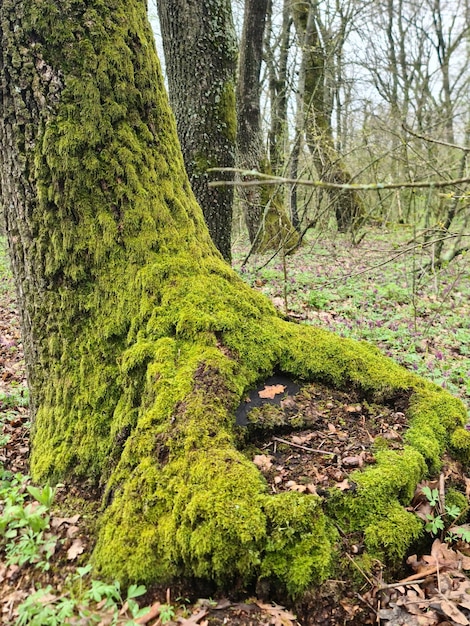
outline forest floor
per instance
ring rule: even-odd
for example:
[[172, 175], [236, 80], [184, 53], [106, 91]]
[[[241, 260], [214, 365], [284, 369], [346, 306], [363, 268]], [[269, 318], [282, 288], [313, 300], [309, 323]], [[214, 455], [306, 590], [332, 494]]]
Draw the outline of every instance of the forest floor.
[[[289, 604], [269, 588], [258, 588], [249, 595], [240, 590], [230, 596], [203, 594], [206, 590], [188, 585], [165, 589], [130, 589], [124, 595], [118, 585], [92, 580], [86, 562], [92, 548], [92, 523], [100, 504], [92, 492], [68, 485], [34, 487], [28, 475], [29, 433], [28, 399], [18, 319], [4, 248], [0, 245], [0, 623], [6, 625], [115, 624], [252, 625], [358, 625], [367, 624], [426, 626], [453, 624], [470, 625], [470, 579], [464, 574], [470, 567], [470, 528], [465, 523], [463, 510], [446, 511], [445, 495], [450, 486], [470, 497], [470, 479], [459, 464], [447, 458], [439, 478], [419, 485], [410, 508], [429, 525], [420, 555], [410, 555], [400, 571], [389, 573], [378, 561], [371, 572], [365, 573], [355, 559], [363, 550], [362, 537], [342, 535], [341, 553], [349, 577], [328, 582], [297, 604]], [[294, 255], [285, 259], [254, 258], [242, 267], [246, 246], [235, 246], [235, 266], [247, 282], [268, 295], [279, 309], [293, 318], [328, 328], [345, 336], [368, 340], [409, 368], [448, 388], [470, 407], [470, 269], [463, 258], [443, 270], [419, 278], [419, 266], [427, 261], [421, 248], [407, 244], [408, 233], [375, 232], [355, 248], [344, 236], [313, 238]], [[312, 384], [301, 388], [279, 376], [266, 381], [251, 393], [254, 405], [277, 405], [287, 420], [300, 413], [309, 426], [295, 431], [274, 429], [259, 436], [252, 430], [253, 459], [273, 491], [294, 490], [322, 495], [332, 484], [343, 490], [354, 489], [351, 472], [374, 462], [374, 448], [381, 438], [394, 448], [401, 448], [405, 424], [404, 405], [387, 406], [371, 405], [359, 396]]]

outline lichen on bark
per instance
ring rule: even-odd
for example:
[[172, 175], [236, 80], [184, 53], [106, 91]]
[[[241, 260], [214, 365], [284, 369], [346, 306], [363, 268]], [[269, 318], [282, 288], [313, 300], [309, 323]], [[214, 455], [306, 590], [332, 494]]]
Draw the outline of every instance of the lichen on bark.
[[[35, 481], [86, 478], [102, 486], [104, 509], [93, 559], [96, 570], [125, 582], [166, 582], [176, 576], [203, 577], [224, 585], [267, 578], [278, 581], [293, 596], [333, 573], [337, 534], [333, 521], [349, 515], [350, 529], [364, 532], [371, 551], [385, 558], [399, 556], [420, 530], [404, 510], [415, 484], [427, 470], [436, 471], [443, 451], [452, 445], [464, 457], [470, 448], [460, 433], [466, 417], [462, 404], [437, 387], [405, 371], [367, 344], [344, 339], [322, 330], [284, 322], [266, 298], [248, 288], [224, 262], [211, 241], [186, 175], [142, 0], [93, 0], [87, 3], [58, 0], [5, 0], [1, 6], [2, 95], [0, 137], [8, 148], [0, 157], [7, 232], [22, 312], [31, 388], [35, 408], [31, 468]], [[407, 451], [383, 454], [376, 467], [357, 475], [358, 491], [352, 496], [334, 495], [328, 508], [318, 497], [295, 493], [271, 495], [262, 476], [246, 455], [238, 437], [233, 412], [248, 389], [277, 370], [301, 380], [318, 380], [340, 388], [356, 387], [373, 399], [386, 400], [405, 392], [411, 394]], [[28, 142], [17, 98], [19, 86], [28, 109]], [[387, 544], [379, 543], [380, 528], [387, 530]], [[395, 534], [389, 520], [402, 520]], [[20, 178], [15, 176], [18, 161], [23, 164]], [[13, 50], [20, 51], [19, 61], [13, 64]]]

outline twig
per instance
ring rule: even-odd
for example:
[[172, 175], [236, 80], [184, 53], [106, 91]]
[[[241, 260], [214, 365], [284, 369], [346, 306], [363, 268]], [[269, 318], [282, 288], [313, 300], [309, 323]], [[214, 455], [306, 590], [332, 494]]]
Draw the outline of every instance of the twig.
[[378, 611], [374, 608], [372, 604], [370, 603], [358, 593], [355, 593], [355, 596], [366, 605], [369, 609], [373, 611], [376, 616], [378, 615]]
[[345, 555], [358, 570], [369, 584], [372, 586], [370, 587], [375, 587], [376, 585], [374, 584], [363, 570], [347, 552], [346, 551]]
[[413, 581], [405, 582], [399, 582], [387, 584], [382, 584], [379, 588], [378, 586], [378, 591], [384, 591], [384, 590], [396, 588], [402, 586], [411, 586], [416, 584], [420, 584], [426, 581], [423, 577], [422, 579], [417, 579]]
[[335, 456], [335, 453], [331, 452], [328, 452], [320, 449], [316, 449], [305, 446], [280, 438], [276, 437], [272, 437], [273, 440], [282, 443], [289, 445], [293, 447], [301, 449], [309, 452], [322, 454], [324, 455]]
[[208, 184], [209, 187], [224, 186], [240, 186], [244, 187], [264, 185], [276, 185], [281, 184], [300, 185], [321, 188], [347, 190], [373, 191], [387, 189], [403, 189], [442, 188], [466, 183], [470, 183], [470, 177], [466, 177], [441, 181], [421, 181], [390, 183], [360, 184], [354, 183], [342, 184], [334, 183], [318, 180], [298, 179], [268, 175], [252, 170], [246, 170], [235, 168], [211, 168], [209, 171], [227, 172], [238, 173], [244, 176], [252, 176], [257, 177], [253, 180], [237, 181], [233, 180], [223, 181], [213, 181]]
[[417, 138], [422, 139], [425, 141], [436, 144], [458, 149], [466, 152], [470, 152], [470, 146], [465, 146], [451, 143], [441, 140], [424, 135], [418, 133], [409, 128], [404, 124], [402, 124], [402, 128], [408, 133]]

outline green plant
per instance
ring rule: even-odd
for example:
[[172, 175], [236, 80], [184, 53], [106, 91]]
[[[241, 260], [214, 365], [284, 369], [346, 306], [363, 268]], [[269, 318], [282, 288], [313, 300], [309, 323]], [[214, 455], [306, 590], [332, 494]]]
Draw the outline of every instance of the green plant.
[[326, 308], [330, 301], [330, 298], [321, 291], [315, 290], [310, 290], [308, 294], [307, 300], [307, 304], [311, 307], [320, 310]]
[[459, 505], [453, 504], [445, 504], [443, 512], [439, 512], [440, 502], [438, 489], [432, 489], [425, 485], [421, 490], [427, 499], [429, 504], [434, 510], [426, 515], [427, 521], [425, 525], [425, 530], [433, 535], [441, 535], [446, 542], [451, 543], [460, 540], [470, 543], [470, 528], [456, 526], [455, 522], [462, 516], [463, 512]]
[[[49, 569], [49, 560], [54, 551], [56, 544], [56, 538], [47, 534], [50, 518], [48, 513], [56, 491], [47, 484], [43, 489], [27, 485], [29, 477], [18, 474], [13, 476], [10, 472], [2, 471], [0, 482], [0, 497], [3, 501], [3, 505], [0, 515], [0, 548], [4, 549], [7, 565], [20, 565], [32, 564], [43, 570]], [[26, 502], [28, 494], [34, 498], [34, 502]]]
[[175, 615], [175, 611], [173, 606], [169, 604], [163, 604], [160, 608], [160, 619], [162, 623], [163, 624], [164, 624], [172, 620], [172, 619]]
[[[111, 584], [96, 580], [91, 580], [88, 588], [84, 588], [84, 580], [90, 571], [91, 566], [77, 568], [77, 572], [69, 581], [69, 591], [58, 596], [50, 585], [43, 589], [39, 589], [18, 606], [18, 616], [15, 626], [61, 626], [68, 623], [74, 623], [79, 619], [80, 623], [93, 624], [103, 623], [122, 626], [135, 626], [137, 619], [148, 612], [148, 606], [140, 609], [135, 599], [145, 593], [146, 589], [142, 586], [132, 585], [128, 588], [126, 598], [122, 597], [120, 586], [117, 581]], [[165, 623], [162, 611], [161, 620]]]

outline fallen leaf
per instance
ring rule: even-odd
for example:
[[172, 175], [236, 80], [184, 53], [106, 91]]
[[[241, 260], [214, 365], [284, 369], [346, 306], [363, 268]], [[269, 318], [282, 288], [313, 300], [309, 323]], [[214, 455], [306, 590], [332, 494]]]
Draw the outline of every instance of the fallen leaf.
[[430, 607], [442, 612], [449, 617], [455, 622], [463, 626], [468, 626], [470, 623], [462, 612], [452, 603], [444, 599], [439, 602], [434, 602], [430, 604]]
[[255, 455], [253, 459], [253, 463], [262, 471], [266, 471], [270, 469], [272, 466], [271, 457], [267, 455]]
[[74, 535], [79, 531], [79, 527], [77, 526], [70, 526], [67, 528], [66, 535], [69, 538], [73, 538]]
[[197, 624], [207, 613], [207, 609], [201, 609], [198, 613], [194, 614], [189, 618], [178, 617], [177, 621], [178, 623], [183, 625], [184, 626], [189, 626], [193, 624]]
[[272, 604], [267, 604], [257, 601], [256, 603], [258, 607], [270, 614], [272, 618], [270, 623], [276, 626], [292, 626], [296, 619], [296, 615], [286, 610], [281, 606], [274, 603]]
[[67, 558], [68, 560], [72, 560], [76, 559], [78, 555], [82, 554], [84, 551], [84, 546], [81, 540], [82, 539], [76, 539], [72, 544], [68, 550], [67, 553]]
[[147, 613], [140, 617], [134, 620], [137, 624], [141, 625], [145, 625], [150, 621], [159, 616], [160, 612], [161, 602], [157, 602], [152, 605]]
[[351, 413], [360, 413], [362, 410], [362, 406], [359, 404], [355, 405], [346, 405], [345, 408], [346, 412]]
[[73, 516], [68, 518], [53, 517], [51, 520], [51, 524], [52, 528], [59, 528], [62, 524], [66, 524], [75, 525], [79, 519], [81, 515], [77, 514]]
[[342, 464], [351, 467], [358, 467], [362, 466], [363, 462], [363, 459], [359, 456], [349, 456], [341, 458]]
[[274, 385], [270, 386], [267, 386], [262, 390], [258, 392], [258, 394], [260, 398], [264, 398], [273, 399], [275, 396], [284, 392], [286, 388], [284, 385]]

